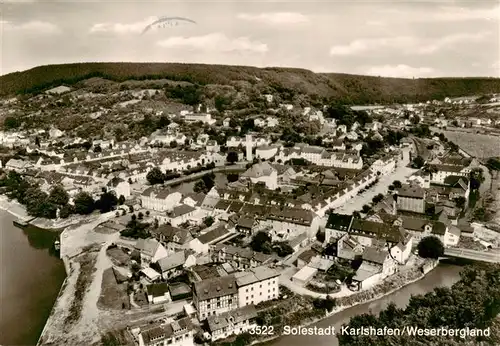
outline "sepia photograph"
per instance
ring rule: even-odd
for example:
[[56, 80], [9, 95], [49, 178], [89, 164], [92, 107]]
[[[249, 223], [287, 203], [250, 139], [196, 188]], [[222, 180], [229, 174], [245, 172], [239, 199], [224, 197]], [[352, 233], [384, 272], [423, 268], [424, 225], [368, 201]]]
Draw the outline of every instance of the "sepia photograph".
[[309, 0], [2, 0], [0, 10], [0, 346], [66, 346], [499, 346], [500, 341], [500, 0]]

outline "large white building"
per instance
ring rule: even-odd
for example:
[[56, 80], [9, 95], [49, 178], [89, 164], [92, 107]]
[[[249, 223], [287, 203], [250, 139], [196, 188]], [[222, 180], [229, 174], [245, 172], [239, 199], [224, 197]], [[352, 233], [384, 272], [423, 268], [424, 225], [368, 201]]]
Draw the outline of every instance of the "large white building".
[[178, 192], [173, 192], [167, 188], [158, 188], [153, 186], [146, 189], [141, 195], [141, 204], [143, 208], [158, 211], [164, 211], [171, 210], [175, 207], [179, 205], [182, 198], [182, 194]]
[[264, 183], [267, 188], [271, 190], [274, 190], [278, 188], [278, 173], [276, 169], [272, 165], [267, 162], [261, 162], [254, 165], [241, 175], [242, 178], [248, 178], [254, 184], [260, 183]]
[[304, 145], [297, 145], [292, 148], [281, 148], [275, 158], [276, 160], [280, 160], [282, 163], [292, 159], [304, 159], [316, 165], [349, 169], [362, 169], [363, 165], [363, 161], [361, 157], [357, 155], [344, 152], [330, 152], [323, 148], [319, 147]]
[[239, 307], [254, 304], [256, 305], [264, 301], [275, 299], [279, 298], [279, 279], [280, 273], [273, 269], [265, 266], [259, 266], [261, 267], [252, 268], [245, 272], [237, 272], [235, 275], [238, 288], [238, 301]]

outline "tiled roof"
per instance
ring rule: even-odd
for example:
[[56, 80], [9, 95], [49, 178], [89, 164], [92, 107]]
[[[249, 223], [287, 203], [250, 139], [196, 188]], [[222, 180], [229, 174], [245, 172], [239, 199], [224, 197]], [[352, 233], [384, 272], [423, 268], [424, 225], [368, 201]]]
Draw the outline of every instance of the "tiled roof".
[[200, 301], [224, 296], [237, 294], [238, 290], [237, 288], [236, 279], [232, 274], [228, 276], [220, 277], [208, 279], [197, 282], [195, 282], [194, 287], [194, 292]]

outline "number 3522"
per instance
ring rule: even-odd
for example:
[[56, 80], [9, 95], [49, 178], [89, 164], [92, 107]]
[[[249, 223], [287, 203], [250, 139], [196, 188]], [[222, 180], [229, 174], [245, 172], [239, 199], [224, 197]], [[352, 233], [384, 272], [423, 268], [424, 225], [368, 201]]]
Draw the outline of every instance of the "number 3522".
[[256, 326], [254, 327], [249, 329], [249, 334], [254, 335], [274, 335], [274, 327], [272, 326]]

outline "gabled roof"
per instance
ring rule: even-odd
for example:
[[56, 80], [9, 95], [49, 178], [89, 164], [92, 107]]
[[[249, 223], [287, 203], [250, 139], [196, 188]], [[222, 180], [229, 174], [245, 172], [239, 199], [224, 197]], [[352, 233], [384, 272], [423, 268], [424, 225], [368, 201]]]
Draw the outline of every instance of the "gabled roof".
[[334, 213], [330, 213], [326, 224], [326, 228], [347, 232], [348, 231], [351, 224], [351, 220], [354, 218], [350, 215], [340, 214]]
[[223, 329], [228, 327], [257, 317], [257, 312], [254, 304], [241, 307], [231, 311], [226, 312], [222, 314], [209, 316], [207, 319], [207, 323], [209, 328], [212, 333], [215, 331]]
[[139, 239], [136, 244], [135, 248], [141, 252], [141, 253], [146, 255], [152, 257], [154, 256], [157, 250], [161, 244], [155, 239], [150, 238], [146, 239]]
[[176, 268], [183, 266], [186, 260], [186, 255], [185, 251], [180, 251], [168, 256], [163, 258], [158, 261], [158, 264], [162, 272], [163, 273]]
[[258, 163], [254, 165], [249, 169], [241, 175], [242, 177], [255, 178], [259, 178], [265, 176], [269, 176], [274, 172], [276, 172], [276, 170], [272, 165], [265, 161], [264, 162]]
[[376, 248], [370, 247], [366, 247], [362, 255], [363, 261], [366, 261], [378, 264], [383, 264], [388, 255], [387, 251], [380, 250]]
[[162, 296], [166, 293], [169, 292], [169, 287], [168, 283], [164, 282], [165, 283], [161, 283], [151, 284], [146, 286], [147, 292], [154, 297], [158, 297]]
[[220, 226], [204, 234], [197, 238], [201, 243], [206, 244], [207, 244], [218, 239], [223, 237], [229, 234], [231, 232], [224, 227], [225, 226]]
[[194, 292], [198, 298], [199, 301], [230, 295], [236, 294], [238, 291], [236, 282], [236, 278], [232, 275], [228, 275], [228, 276], [213, 278], [195, 282], [194, 287]]

